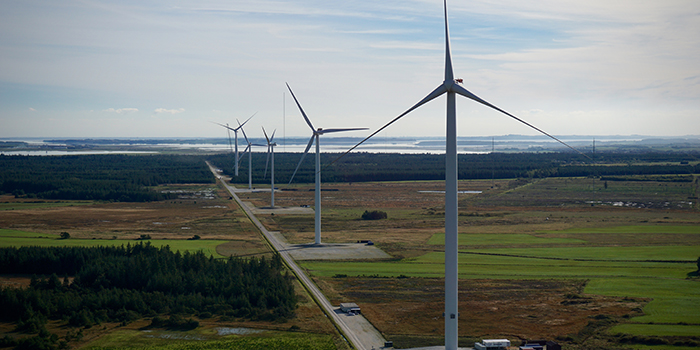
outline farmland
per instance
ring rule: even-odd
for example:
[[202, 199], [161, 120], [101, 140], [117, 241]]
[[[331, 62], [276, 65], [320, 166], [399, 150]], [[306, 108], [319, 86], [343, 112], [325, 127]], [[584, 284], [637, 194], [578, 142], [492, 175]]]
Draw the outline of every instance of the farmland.
[[[566, 342], [573, 348], [616, 341], [616, 334], [666, 338], [667, 343], [679, 342], [678, 337], [700, 335], [698, 280], [692, 277], [700, 251], [700, 220], [693, 197], [697, 191], [696, 183], [618, 181], [612, 183], [593, 178], [539, 179], [462, 181], [460, 188], [482, 192], [460, 195], [460, 310], [470, 310], [469, 315], [460, 315], [460, 334], [467, 346], [472, 339], [483, 335], [525, 338], [550, 337]], [[440, 190], [440, 181], [425, 182], [337, 183], [323, 185], [333, 190], [324, 193], [323, 242], [351, 242], [369, 238], [395, 258], [382, 261], [307, 261], [300, 263], [319, 282], [333, 302], [360, 301], [366, 316], [396, 344], [413, 346], [431, 344], [430, 337], [441, 332], [442, 322], [440, 317], [441, 277], [444, 271], [441, 195], [423, 191]], [[313, 219], [309, 216], [269, 216], [262, 218], [268, 226], [281, 231], [292, 243], [313, 241]], [[276, 195], [276, 200], [289, 206], [313, 203], [303, 184]], [[367, 221], [359, 219], [363, 210], [380, 208], [388, 213], [387, 220]], [[251, 195], [247, 199], [264, 203], [265, 195]]]
[[[610, 348], [651, 348], [650, 341], [658, 348], [684, 350], [700, 344], [700, 330], [697, 261], [700, 251], [700, 214], [697, 201], [698, 183], [694, 175], [621, 175], [614, 178], [590, 177], [539, 177], [461, 180], [459, 200], [460, 345], [469, 346], [480, 337], [503, 337], [511, 339], [541, 338], [554, 339], [571, 349]], [[442, 343], [443, 233], [443, 180], [376, 182], [339, 182], [323, 184], [323, 243], [351, 243], [369, 239], [392, 257], [388, 259], [341, 261], [326, 260], [300, 262], [333, 303], [358, 302], [365, 316], [398, 347], [433, 345]], [[153, 245], [219, 257], [271, 257], [268, 247], [247, 218], [219, 185], [205, 184], [156, 184], [147, 190], [172, 195], [170, 199], [146, 202], [121, 202], [35, 198], [5, 194], [0, 197], [0, 245], [70, 246], [127, 245], [146, 239]], [[318, 343], [323, 345], [329, 335], [335, 346], [344, 347], [332, 328], [298, 284], [295, 288], [300, 299], [295, 318], [281, 324], [239, 320], [200, 319], [202, 333], [218, 327], [248, 327], [319, 334]], [[118, 347], [144, 337], [142, 319], [125, 326], [109, 324], [85, 330], [86, 336], [75, 346]], [[313, 214], [272, 215], [262, 213], [258, 218], [271, 230], [278, 231], [291, 243], [313, 242]], [[275, 197], [277, 206], [313, 205], [313, 184], [282, 185]], [[269, 192], [240, 193], [241, 200], [260, 206], [269, 205]], [[2, 276], [3, 285], [28, 285], [30, 276]], [[186, 346], [186, 340], [138, 343], [145, 347]], [[388, 214], [384, 220], [361, 220], [363, 211], [381, 210]], [[46, 327], [62, 336], [67, 332], [57, 324]], [[213, 337], [205, 339], [219, 345], [229, 340]], [[3, 332], [12, 331], [12, 326], [2, 325]], [[64, 231], [70, 239], [58, 239]]]

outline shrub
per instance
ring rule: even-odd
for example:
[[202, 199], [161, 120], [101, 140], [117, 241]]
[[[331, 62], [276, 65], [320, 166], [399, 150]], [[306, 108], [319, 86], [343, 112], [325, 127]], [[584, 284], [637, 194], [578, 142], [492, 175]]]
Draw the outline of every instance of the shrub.
[[378, 210], [368, 211], [366, 210], [362, 215], [362, 219], [365, 220], [377, 220], [386, 219], [387, 217], [387, 213], [383, 211]]

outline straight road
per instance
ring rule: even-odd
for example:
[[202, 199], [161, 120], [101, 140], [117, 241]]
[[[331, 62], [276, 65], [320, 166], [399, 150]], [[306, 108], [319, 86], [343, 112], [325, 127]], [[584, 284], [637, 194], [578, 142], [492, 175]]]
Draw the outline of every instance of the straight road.
[[210, 169], [226, 188], [231, 195], [237, 202], [251, 220], [259, 229], [273, 248], [282, 258], [321, 307], [326, 315], [331, 319], [350, 344], [356, 349], [360, 350], [381, 349], [385, 345], [385, 340], [374, 326], [361, 315], [349, 316], [345, 313], [339, 312], [338, 308], [333, 307], [321, 291], [306, 274], [296, 263], [288, 251], [287, 246], [265, 228], [248, 207], [243, 204], [237, 195], [235, 187], [227, 184], [226, 179], [220, 176], [213, 167], [209, 164]]

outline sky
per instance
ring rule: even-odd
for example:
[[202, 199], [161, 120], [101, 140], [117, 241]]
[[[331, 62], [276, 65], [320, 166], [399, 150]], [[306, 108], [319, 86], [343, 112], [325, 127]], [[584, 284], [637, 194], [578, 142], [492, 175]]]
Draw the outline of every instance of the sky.
[[[235, 125], [255, 114], [245, 127], [247, 135], [262, 137], [261, 126], [281, 137], [307, 136], [311, 134], [286, 87], [288, 82], [315, 128], [364, 127], [368, 130], [334, 135], [364, 137], [415, 104], [443, 82], [445, 48], [443, 3], [439, 0], [371, 1], [273, 0], [163, 0], [113, 1], [91, 0], [0, 0], [0, 138], [71, 138], [226, 137], [226, 131], [215, 123]], [[447, 5], [455, 76], [463, 79], [466, 90], [554, 135], [630, 135], [679, 136], [700, 134], [700, 3], [696, 0], [539, 0], [449, 1]], [[457, 98], [458, 136], [533, 135], [538, 132], [471, 100]], [[445, 135], [445, 96], [418, 109], [380, 133], [384, 137]]]

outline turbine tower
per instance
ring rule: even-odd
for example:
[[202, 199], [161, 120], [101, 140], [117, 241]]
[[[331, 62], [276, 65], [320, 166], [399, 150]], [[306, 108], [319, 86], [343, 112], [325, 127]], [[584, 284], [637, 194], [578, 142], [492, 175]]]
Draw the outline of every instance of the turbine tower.
[[445, 180], [445, 321], [445, 350], [456, 350], [458, 343], [458, 190], [458, 181], [456, 125], [456, 94], [461, 95], [500, 112], [557, 141], [588, 158], [586, 155], [547, 133], [519, 118], [489, 103], [473, 94], [461, 86], [463, 80], [454, 78], [452, 65], [446, 0], [444, 0], [445, 36], [445, 57], [444, 80], [438, 87], [413, 106], [383, 126], [347, 151], [346, 154], [399, 119], [426, 103], [444, 94], [447, 94], [446, 117], [446, 149]]
[[312, 131], [312, 135], [306, 148], [289, 182], [291, 184], [292, 181], [304, 158], [315, 141], [316, 146], [315, 165], [315, 238], [315, 245], [321, 245], [321, 186], [320, 151], [320, 136], [329, 133], [362, 130], [366, 130], [369, 128], [354, 128], [332, 129], [323, 129], [321, 128], [315, 129], [294, 94], [288, 83], [287, 86], [297, 105], [305, 121]]
[[239, 121], [239, 127], [237, 128], [231, 128], [227, 123], [226, 125], [218, 123], [214, 123], [223, 127], [229, 130], [229, 144], [230, 142], [230, 131], [234, 131], [235, 147], [235, 176], [239, 176], [239, 161], [238, 142], [238, 138], [237, 133], [242, 127], [244, 125], [254, 116], [257, 112], [252, 115], [245, 121], [241, 124]]
[[277, 144], [273, 142], [274, 136], [276, 131], [275, 129], [269, 138], [263, 126], [262, 129], [266, 139], [268, 148], [267, 155], [266, 165], [265, 169], [264, 178], [266, 177], [267, 169], [268, 164], [270, 160], [271, 155], [271, 208], [274, 208], [274, 191], [275, 193], [274, 186], [274, 148]]
[[[248, 146], [244, 149], [243, 153], [248, 153], [248, 166], [249, 172], [248, 176], [249, 190], [252, 190], [252, 146], [258, 146], [263, 147], [267, 145], [255, 144], [251, 143], [247, 137], [247, 136], [243, 128], [243, 124], [240, 123], [237, 118], [237, 123], [239, 124], [239, 128], [243, 134], [245, 140]], [[240, 159], [239, 162], [240, 164]]]

